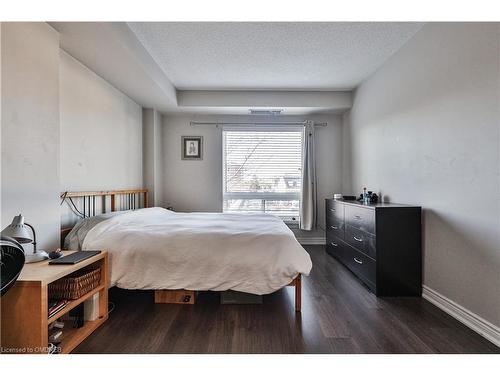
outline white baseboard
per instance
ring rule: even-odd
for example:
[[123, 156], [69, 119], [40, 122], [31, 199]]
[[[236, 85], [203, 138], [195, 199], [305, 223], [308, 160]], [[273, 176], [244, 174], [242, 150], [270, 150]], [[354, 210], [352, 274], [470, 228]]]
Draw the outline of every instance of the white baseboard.
[[494, 344], [500, 347], [500, 328], [480, 317], [467, 309], [430, 288], [424, 285], [423, 286], [422, 297], [461, 322]]
[[326, 241], [325, 237], [314, 237], [302, 238], [298, 237], [297, 240], [301, 245], [325, 245], [326, 243]]

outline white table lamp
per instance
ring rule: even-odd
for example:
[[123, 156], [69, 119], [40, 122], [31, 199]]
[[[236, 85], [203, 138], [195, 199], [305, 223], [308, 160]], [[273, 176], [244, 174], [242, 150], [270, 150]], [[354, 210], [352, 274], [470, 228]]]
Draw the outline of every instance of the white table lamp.
[[[20, 214], [17, 216], [15, 216], [11, 224], [4, 229], [1, 233], [2, 236], [6, 236], [14, 238], [17, 241], [22, 244], [28, 243], [32, 243], [34, 251], [33, 254], [27, 254], [26, 257], [25, 263], [32, 263], [41, 261], [45, 260], [49, 258], [48, 254], [44, 251], [36, 250], [36, 235], [35, 230], [33, 226], [29, 224], [24, 222], [24, 217]], [[31, 237], [27, 228], [30, 228], [32, 232], [32, 237]]]

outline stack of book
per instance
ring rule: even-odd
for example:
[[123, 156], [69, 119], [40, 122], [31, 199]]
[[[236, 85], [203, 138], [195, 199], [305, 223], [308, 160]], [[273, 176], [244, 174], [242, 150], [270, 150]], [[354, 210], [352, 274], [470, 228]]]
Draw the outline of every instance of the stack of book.
[[64, 299], [63, 300], [51, 301], [48, 302], [48, 318], [50, 318], [61, 310], [68, 304], [68, 300]]

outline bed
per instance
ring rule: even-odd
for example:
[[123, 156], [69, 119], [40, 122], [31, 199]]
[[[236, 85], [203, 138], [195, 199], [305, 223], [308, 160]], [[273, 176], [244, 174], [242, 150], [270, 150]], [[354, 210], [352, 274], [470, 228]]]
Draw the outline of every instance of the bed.
[[[73, 193], [64, 192], [61, 196], [64, 200], [71, 199], [70, 204], [77, 210], [77, 204], [72, 200], [83, 199], [85, 206], [82, 219], [72, 228], [65, 228], [62, 232], [65, 248], [76, 250], [107, 249], [109, 254], [111, 286], [127, 289], [155, 289], [155, 302], [165, 302], [165, 293], [179, 291], [223, 291], [230, 290], [261, 295], [271, 293], [287, 286], [295, 286], [295, 310], [301, 311], [301, 275], [308, 275], [312, 267], [310, 256], [296, 240], [292, 232], [279, 218], [266, 214], [208, 213], [179, 213], [158, 207], [147, 207], [147, 190]], [[117, 198], [126, 194], [125, 203], [122, 207], [117, 207]], [[101, 209], [96, 210], [95, 197], [101, 200]], [[106, 197], [110, 198], [110, 210], [106, 213]]]

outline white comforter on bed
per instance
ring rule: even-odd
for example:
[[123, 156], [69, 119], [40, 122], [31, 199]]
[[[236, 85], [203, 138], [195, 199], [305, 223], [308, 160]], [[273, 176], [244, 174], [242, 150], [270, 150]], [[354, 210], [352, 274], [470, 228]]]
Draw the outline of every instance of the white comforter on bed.
[[112, 217], [98, 224], [89, 231], [83, 243], [83, 250], [104, 249], [109, 250], [111, 284], [126, 289], [177, 289], [200, 290], [233, 290], [257, 294], [267, 294], [282, 288], [295, 278], [299, 273], [308, 275], [312, 266], [310, 256], [297, 241], [289, 228], [278, 218], [265, 214], [203, 213], [176, 213], [158, 207], [136, 210]]

